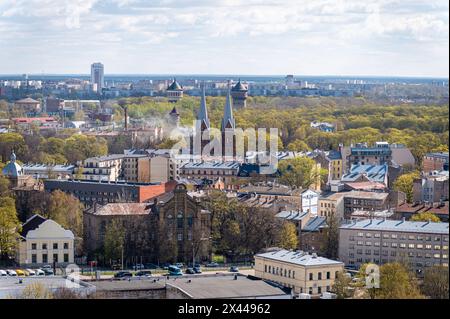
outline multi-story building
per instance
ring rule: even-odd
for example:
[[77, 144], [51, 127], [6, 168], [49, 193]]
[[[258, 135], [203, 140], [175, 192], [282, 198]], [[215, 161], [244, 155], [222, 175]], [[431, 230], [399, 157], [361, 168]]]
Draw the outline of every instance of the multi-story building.
[[47, 219], [39, 215], [32, 215], [22, 226], [16, 257], [16, 262], [22, 266], [28, 265], [34, 267], [55, 262], [59, 266], [74, 262], [74, 235], [71, 230], [66, 230], [53, 220]]
[[19, 100], [14, 103], [15, 107], [21, 109], [30, 114], [35, 114], [40, 112], [41, 110], [41, 104], [40, 102], [29, 97]]
[[232, 188], [235, 181], [237, 177], [239, 171], [240, 163], [235, 161], [227, 162], [221, 162], [215, 161], [213, 162], [204, 161], [200, 162], [191, 162], [187, 163], [180, 168], [180, 177], [190, 179], [212, 179], [221, 178], [225, 184], [227, 188]]
[[360, 164], [352, 164], [348, 173], [344, 174], [341, 178], [342, 183], [350, 183], [354, 188], [359, 186], [356, 184], [370, 182], [375, 185], [371, 186], [375, 188], [377, 183], [381, 189], [388, 187], [388, 165], [386, 164], [379, 165], [367, 164], [364, 165]]
[[201, 206], [199, 201], [189, 195], [184, 184], [179, 184], [171, 191], [163, 194], [150, 203], [141, 204], [137, 203], [112, 203], [101, 206], [94, 205], [84, 212], [84, 237], [89, 253], [93, 253], [103, 245], [106, 227], [113, 220], [120, 220], [129, 234], [128, 246], [132, 246], [139, 241], [137, 227], [144, 227], [149, 235], [147, 246], [156, 248], [152, 251], [145, 251], [145, 246], [142, 252], [150, 261], [191, 262], [195, 258], [197, 262], [209, 261], [211, 256], [211, 214]]
[[413, 185], [413, 201], [417, 203], [426, 202], [431, 203], [435, 203], [443, 201], [448, 201], [449, 197], [449, 171], [443, 171], [440, 172], [436, 171], [431, 171], [427, 174], [423, 174], [423, 176], [414, 180]]
[[90, 206], [96, 203], [100, 204], [113, 203], [142, 203], [173, 189], [176, 184], [172, 182], [164, 183], [137, 183], [115, 182], [96, 181], [84, 180], [44, 180], [44, 187], [45, 191], [50, 192], [54, 190], [60, 190], [72, 195], [77, 198], [86, 205]]
[[276, 250], [255, 255], [255, 276], [265, 280], [274, 282], [292, 289], [295, 294], [301, 293], [305, 293], [309, 294], [313, 297], [319, 297], [322, 293], [330, 291], [333, 285], [338, 273], [344, 270], [344, 263], [318, 256], [315, 253], [311, 254], [301, 251]]
[[344, 218], [349, 219], [352, 212], [357, 210], [372, 211], [379, 211], [384, 210], [390, 208], [390, 202], [389, 193], [379, 192], [352, 191], [350, 192], [345, 192], [344, 199]]
[[340, 227], [339, 244], [339, 259], [347, 265], [358, 268], [364, 263], [374, 263], [380, 265], [391, 262], [401, 261], [408, 262], [411, 267], [418, 275], [422, 274], [425, 268], [435, 265], [439, 265], [448, 266], [449, 223], [417, 222], [402, 220], [380, 220], [366, 219], [364, 220], [358, 220], [345, 224]]
[[359, 143], [354, 146], [350, 147], [350, 153], [347, 159], [347, 167], [349, 168], [353, 165], [358, 165], [356, 164], [365, 165], [380, 165], [389, 164], [392, 159], [392, 151], [389, 146], [389, 143], [385, 142], [376, 142], [374, 146], [370, 147], [365, 143]]
[[85, 159], [82, 166], [81, 174], [81, 178], [84, 179], [94, 181], [120, 181], [122, 174], [122, 167], [124, 155], [120, 154], [115, 154], [113, 155], [101, 156], [89, 158]]
[[31, 175], [37, 179], [49, 179], [47, 178], [56, 179], [65, 179], [72, 178], [74, 174], [75, 169], [75, 165], [55, 165], [49, 164], [51, 165], [43, 164], [25, 164], [21, 167], [23, 168], [24, 175]]
[[105, 87], [104, 78], [104, 66], [102, 63], [96, 62], [98, 63], [93, 63], [91, 66], [91, 83], [92, 87], [95, 92], [101, 93], [103, 88]]
[[437, 152], [433, 153], [427, 153], [423, 158], [422, 167], [423, 165], [423, 171], [427, 173], [431, 171], [441, 171], [443, 170], [448, 171], [449, 169], [449, 153], [447, 152]]
[[344, 197], [346, 193], [331, 193], [323, 196], [318, 199], [318, 216], [323, 217], [329, 217], [334, 216], [340, 219], [344, 219]]

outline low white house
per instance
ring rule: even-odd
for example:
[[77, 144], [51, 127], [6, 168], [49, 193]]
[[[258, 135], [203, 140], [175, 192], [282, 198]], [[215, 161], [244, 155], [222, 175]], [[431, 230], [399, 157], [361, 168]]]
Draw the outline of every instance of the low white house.
[[38, 266], [55, 262], [59, 265], [69, 264], [74, 262], [74, 235], [72, 231], [65, 229], [53, 220], [48, 219], [36, 214], [27, 220], [22, 226], [21, 234], [17, 251], [16, 262], [22, 265]]
[[308, 211], [313, 215], [317, 215], [318, 205], [319, 193], [315, 191], [308, 189], [301, 193], [302, 201], [301, 199], [302, 207], [302, 211], [304, 212], [308, 212]]

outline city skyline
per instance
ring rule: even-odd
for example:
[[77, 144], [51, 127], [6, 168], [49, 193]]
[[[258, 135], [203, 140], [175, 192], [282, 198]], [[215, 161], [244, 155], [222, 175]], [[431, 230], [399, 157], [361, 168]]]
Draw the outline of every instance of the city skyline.
[[0, 52], [0, 74], [87, 74], [91, 63], [99, 61], [105, 65], [105, 74], [178, 74], [195, 75], [244, 74], [259, 76], [292, 74], [315, 76], [364, 76], [448, 78], [449, 43], [448, 38], [448, 2], [439, 0], [402, 2], [389, 0], [360, 2], [356, 1], [337, 2], [323, 1], [210, 1], [194, 0], [181, 3], [166, 0], [149, 3], [136, 0], [120, 0], [102, 1], [92, 0], [67, 2], [50, 0], [45, 2], [37, 1], [5, 1], [0, 4], [0, 26], [5, 31], [0, 36], [0, 42], [5, 49]]

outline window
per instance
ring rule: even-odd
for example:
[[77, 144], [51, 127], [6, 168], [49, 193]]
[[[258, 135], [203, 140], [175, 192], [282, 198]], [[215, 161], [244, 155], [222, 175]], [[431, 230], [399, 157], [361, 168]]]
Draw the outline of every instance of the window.
[[53, 254], [53, 261], [55, 262], [59, 262], [58, 258], [58, 254]]
[[45, 250], [47, 249], [47, 244], [45, 243], [42, 244], [42, 249]]
[[413, 249], [414, 249], [415, 245], [413, 244], [408, 244], [408, 248]]
[[318, 287], [318, 293], [320, 294], [322, 289], [320, 288], [322, 287]]
[[330, 275], [331, 275], [329, 271], [326, 273], [326, 279], [330, 279]]
[[183, 239], [183, 234], [182, 233], [178, 233], [177, 235], [177, 239], [178, 241], [182, 241]]
[[58, 249], [58, 243], [53, 243], [53, 249], [56, 250]]
[[322, 274], [320, 271], [318, 274], [318, 280], [322, 280]]
[[397, 243], [391, 243], [391, 247], [395, 248], [399, 246], [398, 245]]
[[309, 280], [313, 280], [313, 273], [309, 273]]
[[34, 250], [38, 249], [37, 248], [37, 244], [36, 243], [32, 243], [31, 245], [31, 249]]
[[36, 254], [32, 254], [32, 263], [37, 263], [37, 255]]
[[293, 271], [292, 274], [292, 278], [296, 279], [295, 278], [295, 271]]
[[309, 294], [312, 295], [313, 293], [313, 289], [311, 286], [309, 289]]
[[48, 263], [48, 255], [46, 254], [42, 254], [42, 262], [44, 263]]
[[434, 250], [440, 250], [441, 248], [441, 246], [439, 245], [435, 245], [434, 248]]
[[68, 263], [69, 261], [69, 254], [65, 253], [64, 256], [64, 263]]

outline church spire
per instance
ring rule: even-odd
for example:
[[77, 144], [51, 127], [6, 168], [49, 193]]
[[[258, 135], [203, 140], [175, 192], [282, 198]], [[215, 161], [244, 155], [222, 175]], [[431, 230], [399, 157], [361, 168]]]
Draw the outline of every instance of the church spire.
[[201, 86], [202, 88], [202, 93], [201, 98], [200, 109], [198, 115], [197, 120], [201, 121], [201, 126], [202, 130], [204, 129], [208, 129], [210, 128], [210, 124], [208, 116], [206, 101], [205, 92], [205, 83], [203, 82]]
[[222, 118], [221, 130], [223, 131], [226, 129], [234, 129], [235, 127], [235, 120], [233, 116], [233, 111], [231, 93], [231, 81], [229, 81], [228, 84], [226, 100], [223, 119]]

